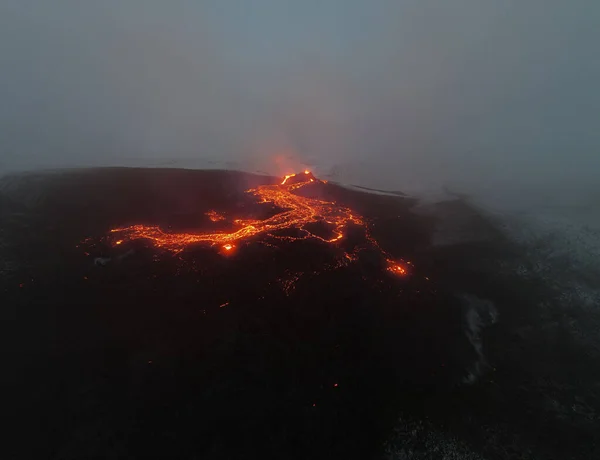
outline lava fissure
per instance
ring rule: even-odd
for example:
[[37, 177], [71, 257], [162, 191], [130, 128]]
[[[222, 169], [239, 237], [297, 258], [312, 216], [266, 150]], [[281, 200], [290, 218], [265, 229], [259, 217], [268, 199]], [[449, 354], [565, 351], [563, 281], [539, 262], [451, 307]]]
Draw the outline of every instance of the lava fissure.
[[[157, 226], [147, 225], [134, 225], [110, 230], [115, 237], [113, 245], [120, 244], [127, 240], [148, 239], [156, 246], [176, 253], [180, 252], [187, 246], [198, 244], [206, 244], [212, 246], [220, 246], [224, 254], [230, 253], [243, 241], [262, 236], [280, 240], [290, 241], [314, 239], [330, 244], [338, 243], [352, 224], [363, 228], [367, 239], [384, 257], [388, 265], [388, 270], [395, 274], [403, 275], [407, 273], [406, 266], [394, 261], [369, 234], [365, 219], [351, 210], [334, 202], [301, 196], [294, 191], [323, 182], [317, 179], [308, 170], [303, 173], [286, 175], [281, 183], [273, 185], [261, 185], [246, 192], [257, 197], [259, 203], [270, 203], [282, 211], [264, 220], [252, 219], [235, 219], [231, 222], [239, 228], [231, 232], [222, 231], [198, 233], [166, 233]], [[327, 238], [319, 235], [307, 228], [311, 224], [324, 223], [331, 230], [331, 237]], [[223, 214], [210, 210], [206, 214], [212, 222], [216, 222], [228, 220]], [[299, 231], [301, 236], [285, 236], [276, 233], [292, 229]], [[346, 258], [351, 261], [355, 256], [347, 253]]]

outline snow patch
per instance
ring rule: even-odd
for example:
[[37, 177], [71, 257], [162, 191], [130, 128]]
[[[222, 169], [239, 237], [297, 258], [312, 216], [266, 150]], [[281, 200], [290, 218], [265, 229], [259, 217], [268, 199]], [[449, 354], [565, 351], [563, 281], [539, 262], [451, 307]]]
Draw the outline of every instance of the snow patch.
[[472, 384], [482, 375], [488, 365], [483, 348], [483, 330], [487, 327], [496, 323], [498, 319], [498, 311], [492, 302], [475, 296], [470, 294], [464, 294], [460, 296], [466, 306], [466, 311], [464, 320], [465, 324], [465, 333], [477, 354], [478, 358], [468, 371], [467, 376], [463, 379], [463, 383]]

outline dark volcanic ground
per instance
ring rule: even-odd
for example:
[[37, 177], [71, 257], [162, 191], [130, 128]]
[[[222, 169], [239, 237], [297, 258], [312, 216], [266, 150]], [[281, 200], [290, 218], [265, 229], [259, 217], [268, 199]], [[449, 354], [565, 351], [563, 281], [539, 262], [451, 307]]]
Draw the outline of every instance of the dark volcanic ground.
[[363, 234], [352, 230], [338, 247], [313, 240], [280, 243], [275, 247], [251, 240], [226, 258], [213, 248], [195, 246], [175, 255], [138, 240], [113, 248], [102, 239], [112, 227], [141, 223], [159, 225], [166, 230], [206, 230], [215, 225], [203, 214], [210, 209], [240, 217], [265, 216], [276, 211], [242, 192], [251, 187], [278, 179], [235, 172], [144, 169], [105, 169], [4, 178], [0, 192], [0, 253], [5, 427], [2, 458], [315, 458], [598, 459], [600, 369], [597, 349], [572, 334], [574, 323], [591, 325], [584, 334], [596, 333], [598, 314], [575, 307], [564, 310], [556, 286], [535, 277], [522, 277], [515, 268], [529, 264], [525, 249], [510, 242], [489, 222], [461, 201], [448, 201], [416, 212], [414, 200], [400, 196], [373, 195], [326, 184], [317, 193], [356, 210], [368, 220], [372, 233], [385, 250], [414, 264], [412, 276], [399, 279], [385, 271], [378, 253], [363, 251], [356, 262], [342, 267], [335, 264], [342, 250], [363, 242]]

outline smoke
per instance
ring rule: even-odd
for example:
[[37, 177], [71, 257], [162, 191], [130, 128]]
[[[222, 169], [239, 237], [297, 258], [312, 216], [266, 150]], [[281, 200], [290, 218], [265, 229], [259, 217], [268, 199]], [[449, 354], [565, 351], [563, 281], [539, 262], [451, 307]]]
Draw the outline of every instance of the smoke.
[[511, 188], [515, 193], [542, 191], [557, 199], [566, 190], [589, 191], [600, 167], [600, 61], [596, 57], [596, 44], [600, 42], [600, 4], [593, 0], [580, 0], [568, 3], [557, 0], [482, 2], [475, 0], [336, 1], [220, 0], [162, 2], [157, 0], [85, 2], [72, 1], [4, 0], [0, 6], [0, 171], [71, 166], [134, 164], [193, 164], [193, 160], [211, 160], [277, 172], [296, 163], [343, 167], [349, 180], [398, 189], [447, 184], [477, 192]]

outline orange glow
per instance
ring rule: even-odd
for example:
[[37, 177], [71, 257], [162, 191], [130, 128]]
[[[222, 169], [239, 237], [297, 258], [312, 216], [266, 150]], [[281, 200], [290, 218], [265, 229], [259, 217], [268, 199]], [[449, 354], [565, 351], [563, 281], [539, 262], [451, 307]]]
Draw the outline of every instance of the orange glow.
[[282, 180], [281, 185], [285, 185], [289, 178], [297, 176], [295, 175], [297, 174], [288, 174], [290, 175], [285, 175], [283, 181]]
[[304, 173], [305, 174], [310, 174], [310, 171], [309, 170], [305, 170]]
[[[347, 226], [352, 223], [356, 225], [365, 226], [363, 218], [352, 213], [350, 209], [329, 201], [303, 197], [294, 193], [297, 189], [320, 182], [315, 180], [296, 181], [292, 184], [286, 184], [287, 180], [297, 174], [285, 175], [281, 185], [262, 185], [246, 192], [258, 197], [258, 202], [270, 202], [283, 211], [265, 220], [245, 219], [236, 219], [232, 221], [240, 228], [231, 232], [181, 233], [166, 233], [157, 226], [135, 225], [128, 227], [112, 229], [111, 233], [117, 234], [124, 239], [147, 239], [152, 241], [156, 246], [176, 252], [192, 244], [220, 245], [229, 252], [237, 242], [261, 235], [287, 240], [293, 240], [313, 238], [329, 243], [337, 242], [342, 239]], [[331, 228], [333, 236], [329, 238], [323, 238], [306, 229], [306, 225], [318, 222], [326, 222]], [[275, 235], [277, 231], [296, 227], [302, 235], [295, 237], [284, 237]]]
[[[287, 180], [298, 175], [286, 174], [281, 183], [276, 185], [261, 185], [246, 192], [256, 197], [258, 203], [271, 203], [281, 211], [265, 220], [236, 218], [229, 221], [235, 226], [233, 230], [192, 233], [168, 233], [156, 226], [142, 224], [110, 230], [118, 238], [113, 244], [118, 245], [125, 241], [140, 239], [149, 240], [157, 247], [177, 253], [192, 245], [204, 244], [211, 246], [220, 246], [224, 254], [231, 253], [240, 242], [255, 238], [268, 238], [289, 241], [312, 239], [335, 245], [343, 239], [350, 225], [363, 226], [367, 240], [385, 257], [388, 264], [387, 270], [397, 275], [408, 275], [406, 266], [392, 260], [389, 256], [370, 235], [364, 218], [351, 210], [332, 201], [303, 197], [295, 192], [303, 187], [313, 187], [324, 182], [317, 179], [307, 170], [303, 173], [312, 177], [301, 175], [289, 184]], [[309, 229], [311, 224], [324, 223], [330, 230], [331, 237], [325, 237], [315, 234]], [[216, 222], [228, 219], [212, 210], [205, 213], [211, 221]], [[282, 236], [279, 231], [293, 229], [298, 231], [298, 236]], [[348, 262], [357, 260], [357, 254], [343, 253]]]
[[407, 268], [400, 264], [390, 259], [387, 259], [388, 265], [387, 270], [394, 274], [402, 276], [409, 274]]
[[222, 221], [226, 219], [223, 215], [213, 210], [211, 210], [205, 213], [205, 215], [213, 222], [217, 222]]

